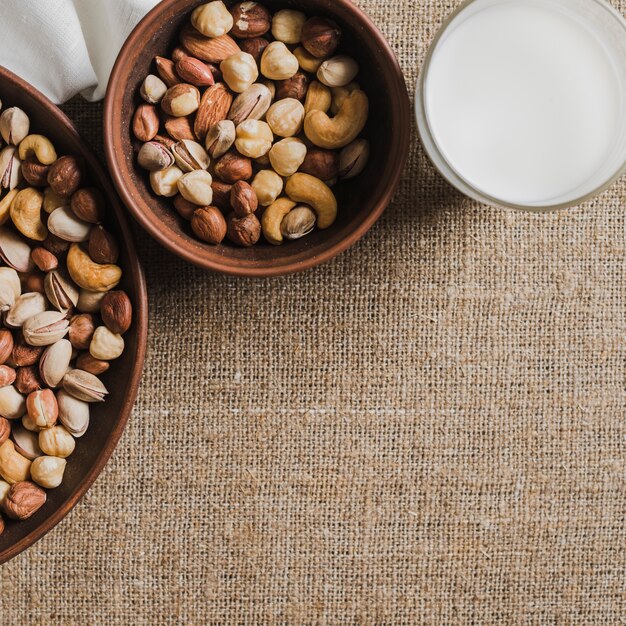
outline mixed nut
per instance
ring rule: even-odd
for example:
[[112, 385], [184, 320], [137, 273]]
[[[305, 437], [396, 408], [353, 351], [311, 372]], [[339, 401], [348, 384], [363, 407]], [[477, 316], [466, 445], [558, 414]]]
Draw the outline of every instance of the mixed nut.
[[[126, 292], [114, 290], [121, 280], [118, 243], [102, 224], [106, 212], [105, 200], [98, 189], [87, 186], [83, 163], [73, 155], [59, 156], [50, 140], [41, 134], [32, 134], [29, 116], [17, 106], [3, 110], [0, 102], [0, 308], [0, 512], [13, 520], [23, 520], [34, 514], [46, 501], [46, 490], [61, 485], [67, 462], [79, 438], [85, 434], [90, 421], [90, 403], [102, 402], [109, 392], [99, 378], [124, 351], [123, 335], [132, 323], [132, 304]], [[6, 527], [0, 514], [0, 534]]]
[[180, 35], [180, 44], [169, 57], [155, 57], [156, 73], [146, 77], [139, 91], [143, 101], [136, 109], [132, 123], [133, 132], [140, 145], [137, 156], [139, 165], [148, 171], [152, 190], [159, 196], [172, 197], [175, 210], [189, 222], [196, 237], [211, 244], [220, 244], [226, 237], [236, 245], [248, 247], [260, 241], [262, 235], [273, 246], [304, 237], [316, 228], [327, 229], [336, 221], [338, 206], [332, 187], [339, 181], [354, 178], [364, 171], [370, 152], [369, 141], [359, 137], [368, 121], [369, 99], [355, 81], [360, 69], [354, 58], [338, 53], [342, 33], [339, 26], [325, 17], [311, 17], [291, 8], [272, 13], [259, 2], [238, 2], [229, 8], [220, 0], [197, 6]]

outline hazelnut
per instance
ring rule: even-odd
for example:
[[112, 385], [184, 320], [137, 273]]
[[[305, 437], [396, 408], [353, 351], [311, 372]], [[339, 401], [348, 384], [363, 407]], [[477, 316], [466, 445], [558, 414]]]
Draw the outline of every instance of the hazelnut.
[[258, 199], [255, 191], [248, 182], [240, 181], [233, 186], [231, 193], [231, 205], [236, 217], [244, 217], [249, 214], [257, 212], [258, 206]]
[[185, 56], [176, 63], [176, 70], [178, 74], [185, 82], [198, 87], [205, 87], [215, 84], [214, 76], [205, 63], [195, 57]]
[[241, 156], [234, 152], [227, 152], [215, 165], [215, 174], [224, 182], [233, 184], [241, 180], [249, 180], [253, 173], [251, 159]]
[[68, 197], [74, 194], [80, 186], [82, 177], [82, 168], [76, 156], [62, 156], [51, 165], [48, 175], [48, 183], [54, 192], [63, 197]]
[[58, 265], [58, 260], [56, 256], [49, 251], [42, 247], [37, 247], [31, 253], [31, 257], [36, 266], [43, 272], [48, 272], [57, 269]]
[[21, 163], [21, 173], [28, 184], [35, 187], [45, 187], [47, 184], [47, 177], [49, 169], [49, 166], [41, 164], [35, 159], [27, 159]]
[[71, 196], [71, 208], [74, 214], [81, 220], [88, 223], [95, 224], [99, 223], [104, 219], [105, 211], [104, 200], [100, 191], [95, 188], [85, 188], [79, 190]]
[[88, 247], [89, 255], [94, 262], [101, 264], [115, 264], [119, 256], [119, 247], [114, 237], [102, 227], [91, 228]]
[[89, 353], [85, 352], [79, 356], [76, 362], [76, 367], [81, 370], [85, 371], [94, 375], [98, 376], [104, 373], [111, 367], [109, 362], [96, 359]]
[[132, 124], [133, 134], [139, 141], [146, 142], [150, 141], [155, 137], [159, 130], [160, 122], [156, 107], [151, 104], [144, 103], [138, 106], [133, 117]]
[[254, 58], [257, 63], [260, 63], [261, 58], [264, 51], [269, 44], [268, 40], [262, 37], [257, 37], [252, 39], [246, 39], [240, 43], [241, 50], [249, 54]]
[[241, 39], [246, 39], [257, 38], [270, 30], [271, 26], [271, 15], [267, 8], [257, 2], [249, 1], [244, 2], [240, 2], [232, 6], [230, 10], [233, 20], [233, 26], [230, 34]]
[[[12, 368], [6, 365], [0, 365], [0, 388], [5, 387], [14, 383], [16, 379], [16, 371]], [[2, 442], [0, 439], [0, 445]]]
[[101, 304], [100, 314], [104, 323], [110, 331], [116, 334], [123, 334], [128, 331], [132, 323], [132, 316], [133, 312], [131, 300], [124, 291], [119, 290], [108, 292], [104, 297]]
[[6, 362], [12, 354], [14, 346], [14, 342], [13, 335], [11, 331], [3, 328], [0, 332], [0, 365]]
[[166, 114], [177, 118], [189, 116], [198, 109], [200, 102], [200, 94], [197, 88], [193, 85], [186, 83], [181, 83], [169, 88], [165, 95], [161, 101], [161, 108]]
[[184, 199], [181, 195], [177, 195], [174, 200], [174, 207], [178, 214], [184, 219], [189, 221], [192, 219], [193, 213], [197, 210], [198, 206]]
[[217, 245], [221, 243], [225, 237], [227, 232], [227, 226], [226, 221], [222, 213], [216, 207], [208, 206], [196, 210], [193, 215], [191, 222], [191, 226], [193, 231], [198, 238], [210, 244]]
[[[212, 184], [213, 194], [213, 205], [218, 208], [224, 211], [230, 211], [230, 198], [232, 189], [232, 185], [224, 183], [215, 179]], [[193, 208], [197, 210], [197, 207]]]
[[304, 103], [308, 89], [309, 80], [305, 74], [301, 72], [297, 72], [292, 78], [277, 82], [276, 99], [279, 100], [290, 98], [292, 98]]
[[46, 503], [46, 492], [34, 483], [30, 481], [24, 481], [13, 484], [2, 504], [3, 512], [10, 518], [16, 520], [24, 520], [30, 517]]
[[261, 224], [258, 218], [254, 214], [250, 214], [240, 218], [233, 216], [229, 218], [228, 225], [228, 237], [230, 241], [239, 246], [246, 247], [254, 246], [259, 240], [261, 235]]
[[18, 368], [16, 372], [15, 387], [22, 394], [27, 395], [42, 388], [43, 384], [42, 380], [41, 380], [38, 366], [34, 365]]
[[21, 334], [17, 341], [14, 343], [11, 357], [14, 365], [17, 367], [25, 367], [35, 365], [39, 360], [45, 348], [42, 346], [31, 346], [26, 343], [23, 337]]
[[317, 58], [324, 58], [333, 54], [338, 47], [341, 36], [341, 30], [337, 24], [327, 18], [319, 17], [312, 17], [303, 26], [301, 34], [301, 42], [305, 49], [313, 56]]
[[71, 318], [69, 327], [68, 338], [73, 348], [80, 350], [88, 350], [96, 326], [93, 315], [87, 313], [83, 313], [74, 316]]
[[24, 292], [30, 292], [45, 293], [45, 279], [43, 274], [39, 273], [30, 273], [26, 278], [24, 282]]
[[333, 179], [339, 175], [339, 155], [333, 151], [315, 148], [310, 148], [299, 171], [310, 175], [323, 181], [328, 181]]
[[49, 233], [46, 239], [43, 241], [42, 246], [47, 250], [58, 257], [68, 251], [69, 246], [69, 242], [64, 241], [59, 237], [51, 233]]

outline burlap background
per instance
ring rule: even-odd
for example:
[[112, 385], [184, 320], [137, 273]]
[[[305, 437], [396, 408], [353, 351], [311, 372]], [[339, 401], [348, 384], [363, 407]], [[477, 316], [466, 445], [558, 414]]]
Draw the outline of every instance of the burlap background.
[[[293, 278], [248, 281], [207, 274], [183, 264], [138, 232], [150, 290], [151, 322], [145, 378], [133, 418], [108, 468], [72, 514], [40, 543], [1, 569], [0, 618], [5, 625], [304, 624], [618, 624], [625, 614], [624, 455], [626, 356], [625, 180], [586, 207], [541, 217], [480, 207], [457, 194], [433, 171], [416, 142], [397, 198], [368, 238], [330, 265]], [[381, 26], [400, 57], [411, 89], [428, 41], [456, 1], [362, 0], [361, 4]], [[73, 102], [67, 109], [96, 149], [101, 151], [101, 108]], [[624, 13], [626, 0], [615, 2]]]

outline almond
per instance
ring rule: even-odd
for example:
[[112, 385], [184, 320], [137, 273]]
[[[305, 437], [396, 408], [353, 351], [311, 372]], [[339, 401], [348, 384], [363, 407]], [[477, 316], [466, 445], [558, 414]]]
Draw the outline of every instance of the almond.
[[218, 122], [226, 119], [233, 101], [233, 97], [224, 83], [219, 83], [208, 88], [203, 95], [196, 116], [194, 127], [195, 133], [200, 140], [203, 141], [211, 127]]
[[236, 42], [228, 35], [224, 35], [213, 38], [205, 37], [189, 24], [183, 30], [181, 34], [181, 42], [184, 47], [192, 55], [204, 61], [218, 64], [234, 54], [240, 51], [240, 49]]
[[178, 118], [174, 117], [168, 117], [165, 122], [165, 128], [170, 137], [176, 141], [187, 140], [197, 141], [197, 138], [193, 129], [189, 118], [185, 117]]

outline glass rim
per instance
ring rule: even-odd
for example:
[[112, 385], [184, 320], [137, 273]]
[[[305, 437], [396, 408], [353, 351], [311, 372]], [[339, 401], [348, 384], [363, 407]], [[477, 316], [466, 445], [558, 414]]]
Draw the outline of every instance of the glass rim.
[[[458, 15], [471, 5], [482, 0], [464, 0], [457, 8], [446, 17], [429, 46], [418, 77], [415, 95], [415, 110], [418, 134], [427, 155], [438, 172], [451, 184], [465, 195], [481, 203], [496, 207], [537, 213], [550, 212], [575, 207], [596, 197], [605, 191], [626, 174], [626, 157], [613, 175], [599, 186], [583, 195], [564, 202], [541, 205], [512, 203], [490, 195], [465, 179], [446, 157], [432, 134], [425, 103], [425, 82], [430, 68], [433, 55], [441, 39]], [[626, 33], [626, 19], [606, 0], [585, 0], [607, 11], [617, 22]]]

